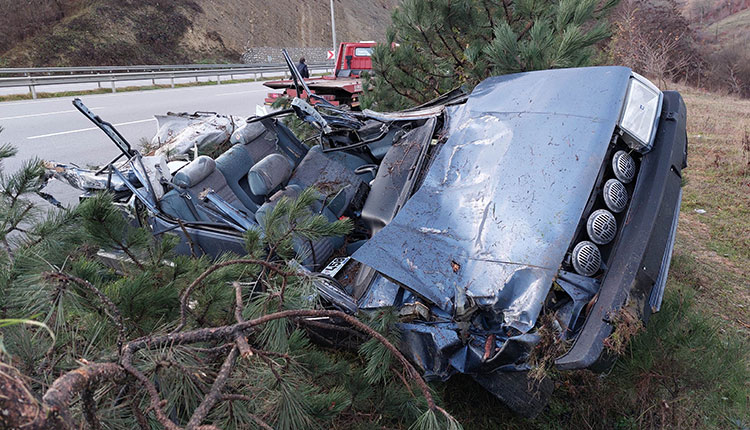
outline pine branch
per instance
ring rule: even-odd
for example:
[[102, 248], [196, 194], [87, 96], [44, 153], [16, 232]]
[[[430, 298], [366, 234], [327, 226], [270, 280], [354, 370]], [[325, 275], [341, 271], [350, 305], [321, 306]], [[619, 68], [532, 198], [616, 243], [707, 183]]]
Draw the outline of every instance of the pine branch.
[[[235, 318], [238, 323], [241, 323], [245, 321], [242, 315], [242, 311], [244, 308], [242, 297], [242, 290], [239, 282], [234, 282], [233, 285], [235, 289]], [[237, 336], [235, 341], [242, 357], [247, 358], [253, 355], [253, 353], [244, 334], [241, 334]]]
[[[220, 401], [238, 401], [246, 403], [249, 403], [253, 401], [253, 399], [249, 397], [244, 395], [234, 394], [226, 394], [221, 397]], [[260, 427], [266, 430], [274, 430], [273, 428], [254, 414], [248, 414], [249, 417]]]
[[208, 394], [194, 412], [186, 426], [186, 430], [191, 430], [199, 426], [213, 407], [219, 400], [221, 396], [221, 391], [226, 384], [233, 367], [235, 361], [238, 355], [238, 347], [233, 347], [222, 365], [220, 370]]
[[143, 412], [140, 408], [137, 401], [136, 397], [136, 393], [133, 385], [128, 383], [128, 389], [130, 396], [130, 407], [134, 417], [139, 426], [141, 430], [150, 430], [150, 426]]
[[[10, 225], [7, 225], [7, 218], [3, 223], [3, 227], [2, 236], [4, 237], [14, 231], [18, 229], [18, 225], [19, 225], [23, 222], [30, 211], [35, 208], [33, 204], [28, 204], [20, 213], [10, 218]], [[14, 199], [9, 206], [11, 211], [14, 208], [18, 200]]]
[[246, 264], [259, 265], [276, 273], [284, 274], [282, 267], [264, 260], [254, 259], [236, 259], [217, 263], [208, 268], [183, 291], [180, 297], [180, 322], [176, 328], [172, 331], [175, 333], [183, 329], [187, 322], [188, 302], [193, 289], [200, 284], [211, 274], [217, 270], [231, 265]]
[[258, 350], [254, 350], [259, 354], [257, 354], [263, 362], [267, 365], [269, 369], [276, 379], [278, 383], [282, 383], [283, 382], [283, 378], [281, 376], [277, 371], [274, 366], [275, 362], [267, 357], [266, 354], [265, 354]]
[[149, 410], [153, 410], [157, 420], [162, 426], [168, 430], [181, 430], [179, 426], [172, 422], [162, 409], [162, 403], [157, 389], [153, 382], [131, 364], [132, 360], [132, 354], [129, 355], [127, 345], [121, 358], [121, 365], [123, 369], [131, 375], [145, 387], [150, 397], [150, 403]]
[[43, 274], [43, 277], [52, 280], [56, 280], [62, 283], [72, 282], [92, 292], [106, 307], [105, 314], [110, 318], [117, 329], [118, 335], [117, 345], [120, 352], [126, 337], [125, 329], [121, 313], [117, 306], [103, 293], [91, 283], [83, 279], [61, 272]]
[[418, 104], [422, 102], [422, 101], [411, 95], [399, 89], [399, 87], [389, 80], [385, 74], [381, 74], [380, 77], [390, 86], [393, 91], [402, 96]]
[[[436, 33], [442, 42], [445, 47], [453, 58], [456, 64], [456, 68], [463, 67], [465, 63], [464, 61], [458, 58], [443, 36], [443, 32], [439, 30], [445, 30], [445, 25], [442, 25], [440, 29], [436, 31]], [[451, 23], [451, 3], [453, 2], [448, 2], [448, 12], [446, 16], [445, 22], [449, 23], [448, 27], [448, 31], [451, 35], [457, 46], [459, 50], [463, 51], [461, 45], [455, 37]]]
[[[417, 384], [431, 411], [443, 414], [449, 421], [453, 418], [435, 403], [424, 379], [392, 343], [379, 333], [354, 317], [340, 311], [324, 310], [289, 310], [262, 316], [252, 320], [227, 326], [196, 329], [191, 331], [155, 336], [147, 336], [128, 342], [123, 346], [120, 363], [94, 363], [64, 374], [55, 381], [43, 397], [42, 404], [35, 406], [38, 413], [31, 415], [37, 417], [30, 429], [46, 428], [56, 421], [57, 427], [72, 430], [75, 426], [72, 422], [69, 408], [75, 395], [84, 394], [84, 390], [94, 391], [103, 383], [123, 381], [127, 375], [134, 377], [146, 390], [150, 398], [150, 408], [160, 425], [169, 430], [180, 430], [179, 426], [172, 421], [163, 410], [164, 404], [154, 383], [133, 365], [133, 361], [137, 352], [143, 349], [173, 348], [182, 345], [217, 341], [232, 342], [238, 334], [256, 330], [259, 326], [275, 320], [291, 318], [297, 319], [327, 317], [343, 321], [359, 331], [383, 344], [402, 365], [409, 377]], [[239, 347], [233, 346], [224, 361], [210, 391], [193, 413], [187, 427], [189, 429], [212, 428], [216, 427], [199, 425], [218, 401], [230, 398], [221, 394], [239, 354]], [[0, 385], [13, 388], [19, 393], [28, 392], [24, 384], [6, 373], [0, 372]], [[260, 350], [255, 350], [261, 358], [268, 359]], [[89, 404], [87, 415], [91, 415], [93, 411]], [[12, 407], [18, 408], [20, 403], [13, 403]], [[133, 400], [131, 406], [137, 408]], [[273, 364], [269, 364], [274, 373]]]
[[413, 24], [414, 26], [419, 32], [422, 37], [424, 42], [434, 57], [440, 58], [442, 56], [437, 53], [432, 45], [430, 38], [427, 35], [421, 25], [417, 24]]
[[69, 408], [73, 398], [87, 390], [95, 389], [100, 384], [111, 381], [120, 381], [124, 379], [126, 374], [121, 366], [114, 363], [94, 363], [67, 373], [58, 378], [47, 391], [42, 398], [42, 409], [34, 422], [39, 427], [29, 426], [33, 428], [44, 428], [40, 424], [45, 421], [56, 421], [63, 426], [59, 428], [73, 429], [77, 427], [73, 424]]
[[529, 21], [523, 28], [521, 32], [520, 32], [515, 40], [520, 41], [528, 32], [534, 25], [534, 21]]
[[440, 94], [437, 88], [435, 88], [427, 82], [421, 79], [416, 75], [412, 72], [407, 71], [400, 62], [399, 64], [398, 62], [397, 66], [399, 70], [405, 74], [409, 75], [421, 83], [426, 88], [428, 88], [432, 89], [435, 94], [439, 96]]
[[398, 360], [417, 384], [431, 409], [435, 409], [435, 403], [429, 390], [424, 380], [418, 372], [396, 347], [387, 340], [384, 336], [352, 316], [340, 311], [326, 310], [287, 310], [266, 315], [241, 323], [228, 326], [204, 328], [186, 332], [172, 333], [161, 336], [148, 336], [129, 342], [124, 346], [121, 361], [123, 367], [140, 381], [146, 385], [148, 390], [152, 395], [152, 404], [159, 405], [158, 394], [148, 378], [132, 366], [133, 353], [145, 348], [151, 349], [161, 347], [204, 342], [212, 340], [232, 340], [237, 333], [244, 332], [271, 321], [288, 318], [325, 317], [340, 319], [345, 321], [356, 329], [376, 339], [386, 347]]
[[6, 253], [11, 264], [11, 265], [15, 264], [15, 258], [14, 253], [6, 237], [3, 237], [1, 241], [6, 251]]
[[123, 251], [130, 259], [141, 271], [145, 271], [145, 266], [138, 259], [130, 248], [120, 238], [115, 236], [109, 229], [106, 229], [108, 236], [113, 243], [115, 243], [118, 249]]
[[512, 0], [502, 0], [502, 3], [506, 17], [506, 22], [511, 23], [514, 21], [512, 13], [510, 10], [510, 8], [512, 4]]
[[453, 50], [449, 45], [443, 36], [441, 32], [436, 32], [439, 38], [445, 47], [448, 52], [450, 53], [453, 58], [456, 65], [456, 68], [461, 67], [465, 64], [464, 63], [463, 60], [459, 59], [453, 51]]
[[482, 4], [486, 14], [491, 29], [494, 27], [494, 20], [491, 12], [486, 0], [482, 0]]

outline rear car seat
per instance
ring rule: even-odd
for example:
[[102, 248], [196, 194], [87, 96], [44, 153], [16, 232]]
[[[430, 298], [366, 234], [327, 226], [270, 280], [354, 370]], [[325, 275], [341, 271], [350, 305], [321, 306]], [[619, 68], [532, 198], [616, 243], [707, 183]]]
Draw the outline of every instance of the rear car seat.
[[211, 222], [216, 221], [216, 217], [206, 210], [200, 199], [200, 194], [207, 189], [211, 189], [229, 204], [238, 209], [242, 209], [243, 204], [228, 184], [224, 176], [217, 168], [217, 163], [208, 156], [200, 156], [191, 162], [174, 175], [172, 183], [180, 189], [174, 189], [165, 194], [160, 201], [160, 205], [163, 212], [176, 218], [186, 221], [200, 221]]
[[[216, 159], [216, 167], [223, 173], [228, 184], [245, 208], [254, 213], [264, 201], [269, 192], [253, 192], [248, 181], [248, 169], [260, 162], [270, 155], [286, 158], [290, 171], [303, 157], [307, 148], [298, 141], [284, 133], [282, 137], [278, 134], [287, 130], [282, 124], [272, 123], [275, 129], [267, 129], [265, 125], [259, 122], [245, 124], [232, 135], [231, 142], [236, 144]], [[288, 179], [288, 175], [284, 180]]]
[[258, 161], [253, 159], [243, 144], [238, 144], [233, 146], [216, 159], [216, 167], [224, 176], [229, 186], [245, 208], [254, 213], [263, 202], [263, 198], [253, 194], [248, 186], [246, 177], [249, 167]]
[[251, 167], [247, 175], [247, 183], [252, 193], [259, 196], [269, 196], [287, 182], [291, 175], [293, 167], [288, 158], [277, 153], [267, 155], [267, 156]]
[[[314, 146], [308, 152], [289, 178], [287, 186], [273, 194], [256, 212], [256, 220], [262, 227], [268, 216], [281, 198], [296, 198], [306, 187], [316, 187], [320, 192], [319, 197], [310, 209], [313, 213], [325, 215], [331, 222], [336, 220], [345, 212], [358, 190], [365, 182], [361, 176], [354, 173], [354, 169], [360, 165], [368, 164], [365, 160], [351, 154], [339, 153], [324, 154], [320, 146]], [[344, 237], [327, 237], [314, 242], [301, 239], [296, 239], [294, 245], [297, 253], [304, 257], [302, 264], [314, 270], [320, 270], [333, 252], [344, 244]], [[248, 179], [254, 178], [250, 184], [253, 189], [258, 191], [271, 189], [283, 176], [282, 172], [274, 170], [270, 163], [259, 163], [251, 169]], [[264, 173], [274, 178], [266, 182], [263, 177]], [[370, 179], [373, 175], [368, 172], [363, 176]], [[252, 170], [259, 170], [258, 175], [253, 175]]]
[[[323, 268], [334, 251], [344, 245], [345, 241], [345, 237], [325, 237], [314, 241], [300, 237], [296, 237], [293, 241], [293, 246], [296, 253], [300, 257], [302, 265], [311, 270], [317, 271]], [[275, 193], [256, 213], [256, 220], [262, 228], [265, 226], [265, 220], [282, 198], [296, 199], [302, 192], [303, 188], [298, 185], [290, 185]], [[331, 222], [337, 221], [338, 217], [328, 206], [324, 206], [325, 200], [325, 196], [320, 194], [319, 198], [314, 202], [310, 209], [313, 214], [320, 214], [324, 216]]]

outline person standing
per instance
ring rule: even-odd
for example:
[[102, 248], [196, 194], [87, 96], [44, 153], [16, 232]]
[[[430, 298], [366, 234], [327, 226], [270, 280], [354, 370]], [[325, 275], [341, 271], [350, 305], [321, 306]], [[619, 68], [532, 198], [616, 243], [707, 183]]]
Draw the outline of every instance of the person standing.
[[308, 78], [310, 77], [308, 67], [305, 62], [305, 57], [300, 57], [299, 62], [296, 66], [296, 67], [300, 74], [302, 78]]

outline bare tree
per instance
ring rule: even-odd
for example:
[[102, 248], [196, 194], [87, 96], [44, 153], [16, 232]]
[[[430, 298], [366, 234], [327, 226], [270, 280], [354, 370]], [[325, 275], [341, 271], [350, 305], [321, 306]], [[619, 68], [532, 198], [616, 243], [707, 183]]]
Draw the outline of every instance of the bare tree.
[[675, 1], [669, 0], [663, 4], [656, 5], [646, 0], [626, 0], [619, 5], [614, 34], [609, 46], [610, 56], [613, 62], [627, 66], [658, 81], [663, 88], [667, 81], [683, 78], [688, 79], [696, 77], [702, 63], [701, 55], [695, 47], [695, 35], [686, 19], [682, 16]]

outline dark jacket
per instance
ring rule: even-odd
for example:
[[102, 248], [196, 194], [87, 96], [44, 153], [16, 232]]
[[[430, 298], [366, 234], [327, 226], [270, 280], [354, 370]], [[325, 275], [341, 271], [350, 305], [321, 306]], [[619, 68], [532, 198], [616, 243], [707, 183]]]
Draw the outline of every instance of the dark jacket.
[[308, 78], [310, 77], [308, 67], [305, 63], [297, 63], [296, 67], [300, 74], [302, 78]]

